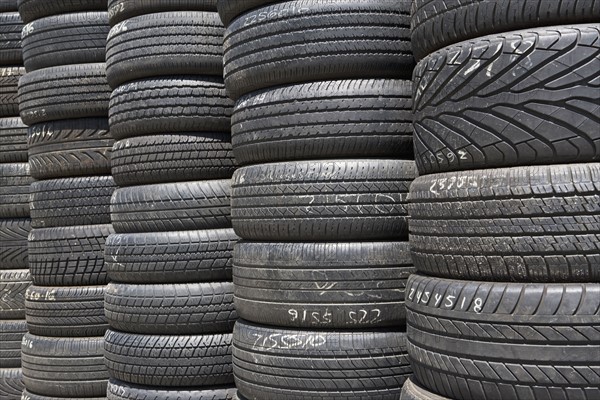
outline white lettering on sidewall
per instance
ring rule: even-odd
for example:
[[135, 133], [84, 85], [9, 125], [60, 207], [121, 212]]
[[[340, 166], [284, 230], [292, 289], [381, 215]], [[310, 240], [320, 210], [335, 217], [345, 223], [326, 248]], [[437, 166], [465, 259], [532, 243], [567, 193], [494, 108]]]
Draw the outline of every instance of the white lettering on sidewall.
[[50, 301], [56, 301], [56, 289], [51, 290], [45, 293], [36, 292], [35, 290], [27, 289], [26, 294], [26, 299], [29, 300], [37, 301], [41, 300]]
[[[460, 309], [466, 311], [464, 308], [467, 303], [467, 298], [463, 297], [459, 299], [455, 296], [450, 294], [445, 296], [439, 293], [432, 293], [428, 291], [424, 291], [410, 287], [407, 299], [411, 302], [416, 303], [429, 304], [430, 300], [434, 300], [432, 306], [436, 307], [440, 307], [451, 309], [457, 304], [460, 304]], [[483, 299], [478, 297], [474, 299], [473, 298], [471, 310], [479, 315], [483, 310]]]
[[129, 21], [124, 21], [115, 25], [110, 31], [108, 35], [108, 39], [110, 39], [115, 36], [126, 31], [127, 31], [127, 22]]
[[298, 7], [294, 6], [292, 7], [286, 8], [279, 10], [265, 11], [257, 13], [252, 14], [246, 17], [244, 23], [244, 27], [255, 23], [260, 23], [269, 20], [291, 16], [305, 14], [309, 12], [311, 8], [305, 7]]
[[125, 2], [124, 4], [123, 2], [109, 8], [108, 10], [108, 14], [109, 18], [111, 18], [125, 10]]
[[319, 334], [271, 334], [269, 335], [253, 334], [256, 339], [253, 345], [253, 349], [263, 348], [270, 349], [293, 349], [297, 348], [302, 349], [307, 349], [321, 347], [326, 344], [327, 341], [325, 335]]
[[22, 346], [27, 348], [32, 349], [34, 343], [32, 339], [29, 339], [25, 337], [23, 337], [22, 342]]

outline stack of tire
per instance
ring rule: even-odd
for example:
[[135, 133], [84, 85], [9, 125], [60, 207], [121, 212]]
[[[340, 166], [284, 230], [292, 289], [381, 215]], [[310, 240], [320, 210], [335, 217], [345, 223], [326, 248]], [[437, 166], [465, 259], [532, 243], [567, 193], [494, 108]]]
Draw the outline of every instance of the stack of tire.
[[235, 232], [243, 239], [234, 248], [235, 305], [241, 319], [235, 325], [233, 357], [235, 378], [240, 398], [255, 400], [308, 399], [397, 399], [410, 372], [406, 347], [404, 292], [407, 277], [413, 270], [410, 260], [406, 203], [409, 186], [417, 172], [412, 156], [411, 104], [413, 58], [410, 49], [409, 2], [393, 0], [301, 0], [297, 1], [225, 0], [218, 2], [219, 12], [227, 28], [225, 36], [225, 83], [229, 94], [236, 102], [232, 119], [232, 140], [236, 161], [243, 166], [235, 172], [232, 184], [232, 219]]
[[108, 399], [147, 399], [228, 400], [234, 397], [231, 351], [232, 331], [237, 316], [234, 308], [231, 269], [233, 246], [238, 239], [231, 228], [230, 209], [230, 180], [235, 168], [231, 146], [230, 121], [233, 103], [226, 95], [223, 79], [223, 26], [219, 19], [214, 1], [113, 0], [108, 3], [111, 27], [107, 45], [107, 76], [112, 89], [109, 116], [111, 131], [116, 140], [112, 154], [112, 174], [119, 187], [111, 201], [112, 224], [117, 233], [108, 238], [106, 250], [110, 283], [104, 300], [110, 329], [105, 336], [105, 358], [111, 379], [108, 388]]
[[417, 0], [413, 9], [413, 49], [420, 60], [414, 73], [415, 151], [421, 176], [411, 186], [410, 224], [413, 261], [419, 273], [410, 277], [407, 289], [408, 348], [415, 377], [406, 387], [402, 399], [596, 399], [600, 397], [600, 97], [598, 86], [600, 75], [600, 1], [477, 1]]
[[19, 82], [20, 117], [29, 127], [28, 138], [31, 175], [36, 179], [30, 190], [32, 229], [29, 236], [29, 264], [34, 285], [27, 290], [25, 302], [28, 332], [22, 340], [23, 383], [26, 387], [22, 397], [29, 400], [105, 398], [108, 374], [103, 361], [103, 336], [107, 328], [103, 307], [105, 287], [108, 281], [103, 259], [104, 241], [112, 231], [110, 223], [110, 198], [115, 188], [110, 172], [109, 155], [112, 143], [108, 130], [108, 104], [110, 92], [107, 82], [104, 63], [106, 38], [109, 28], [105, 1], [43, 0], [19, 0], [19, 11], [24, 22], [22, 41], [24, 64], [27, 72]]
[[17, 86], [19, 78], [23, 73], [20, 34], [23, 24], [17, 10], [17, 0], [0, 1], [0, 399], [19, 399], [22, 391], [20, 350], [22, 337], [26, 333], [25, 310], [24, 302], [25, 292], [30, 283], [27, 255], [27, 238], [31, 223], [29, 216], [29, 185], [31, 181], [27, 159], [27, 128], [18, 116]]

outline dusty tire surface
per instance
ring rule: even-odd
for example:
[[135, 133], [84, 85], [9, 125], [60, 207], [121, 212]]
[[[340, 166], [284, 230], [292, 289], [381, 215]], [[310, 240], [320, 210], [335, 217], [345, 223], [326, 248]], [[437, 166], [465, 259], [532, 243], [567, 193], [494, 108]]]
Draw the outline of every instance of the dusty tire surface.
[[22, 269], [18, 270], [0, 270], [0, 320], [13, 320], [25, 318], [25, 294], [27, 289], [31, 283], [31, 276], [28, 269]]
[[0, 37], [2, 38], [0, 42], [0, 58], [2, 65], [20, 65], [23, 61], [21, 45], [21, 32], [23, 29], [23, 23], [18, 12], [2, 12], [0, 15]]
[[29, 163], [16, 163], [0, 164], [0, 218], [25, 218], [29, 217], [30, 211], [29, 199], [30, 191], [30, 184], [34, 181], [31, 177]]
[[0, 118], [0, 140], [2, 144], [0, 148], [0, 163], [10, 163], [27, 162], [27, 134], [28, 128], [21, 120], [19, 117], [11, 117], [7, 118]]
[[400, 400], [452, 400], [445, 397], [440, 396], [425, 389], [421, 387], [421, 386], [414, 382], [414, 377], [407, 380], [403, 388], [401, 395]]
[[7, 269], [24, 269], [28, 268], [28, 237], [31, 226], [31, 219], [0, 219], [0, 241], [2, 245], [0, 248], [0, 270]]
[[216, 4], [217, 0], [108, 0], [108, 11], [111, 25], [114, 25], [124, 20], [141, 15], [173, 11], [216, 11]]
[[229, 25], [233, 19], [250, 10], [270, 4], [278, 2], [280, 0], [217, 0], [217, 7], [221, 20], [225, 25]]
[[19, 400], [21, 395], [23, 391], [22, 373], [21, 368], [0, 368], [0, 394], [3, 398]]
[[223, 388], [215, 389], [207, 388], [203, 389], [201, 388], [188, 390], [172, 388], [154, 388], [135, 385], [110, 379], [108, 386], [107, 400], [132, 400], [169, 399], [173, 398], [179, 400], [238, 400], [236, 388]]
[[25, 73], [25, 69], [22, 67], [0, 67], [0, 117], [12, 117], [19, 116], [19, 107], [18, 86], [19, 80]]
[[55, 0], [51, 1], [43, 0], [18, 0], [18, 6], [20, 15], [26, 23], [39, 19], [53, 15], [64, 14], [87, 11], [106, 11], [107, 5], [105, 0]]
[[0, 341], [3, 345], [0, 349], [0, 362], [3, 368], [18, 368], [21, 364], [21, 340], [27, 331], [27, 327], [24, 320], [0, 320]]

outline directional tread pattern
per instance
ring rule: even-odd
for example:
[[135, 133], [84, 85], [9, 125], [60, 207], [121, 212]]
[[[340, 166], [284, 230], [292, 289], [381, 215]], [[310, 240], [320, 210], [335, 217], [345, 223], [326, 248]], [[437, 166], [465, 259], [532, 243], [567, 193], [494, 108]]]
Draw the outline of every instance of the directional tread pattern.
[[1, 64], [6, 65], [21, 65], [23, 60], [21, 46], [21, 33], [23, 29], [23, 23], [18, 12], [2, 12], [0, 15], [0, 56]]
[[31, 283], [31, 277], [28, 269], [22, 269], [20, 270], [0, 270], [0, 320], [17, 319], [25, 319], [25, 308], [24, 304], [26, 291]]
[[0, 219], [0, 269], [24, 269], [28, 268], [28, 237], [31, 226], [31, 219]]
[[19, 108], [18, 85], [20, 77], [25, 74], [25, 68], [21, 67], [0, 67], [0, 117], [14, 117], [19, 115]]
[[7, 368], [16, 368], [21, 366], [21, 342], [22, 338], [27, 331], [27, 327], [24, 320], [0, 320], [0, 342], [2, 345], [0, 348], [0, 364], [2, 365], [2, 369]]
[[106, 11], [107, 7], [106, 0], [54, 0], [50, 1], [44, 0], [18, 0], [18, 6], [20, 15], [26, 23], [53, 15], [64, 14], [87, 11]]
[[0, 218], [24, 218], [29, 216], [30, 210], [29, 201], [30, 185], [32, 181], [29, 170], [29, 163], [16, 163], [0, 164]]
[[416, 383], [415, 384], [414, 377], [407, 380], [403, 388], [400, 398], [400, 400], [452, 400], [438, 395], [423, 388]]
[[117, 23], [130, 18], [141, 15], [172, 11], [216, 11], [216, 4], [217, 0], [108, 0], [108, 11], [111, 24], [115, 25]]
[[21, 394], [24, 388], [22, 380], [22, 373], [20, 368], [0, 368], [0, 398], [13, 399], [17, 400], [21, 398]]
[[27, 126], [23, 124], [23, 123], [19, 117], [12, 117], [8, 118], [0, 118], [0, 142], [3, 144], [0, 148], [0, 163], [8, 163], [27, 162], [28, 158], [27, 141]]
[[172, 388], [155, 388], [135, 385], [111, 379], [108, 385], [107, 400], [159, 400], [166, 399], [189, 400], [238, 400], [237, 393], [237, 389], [233, 387], [216, 389], [208, 388], [189, 389], [191, 390]]

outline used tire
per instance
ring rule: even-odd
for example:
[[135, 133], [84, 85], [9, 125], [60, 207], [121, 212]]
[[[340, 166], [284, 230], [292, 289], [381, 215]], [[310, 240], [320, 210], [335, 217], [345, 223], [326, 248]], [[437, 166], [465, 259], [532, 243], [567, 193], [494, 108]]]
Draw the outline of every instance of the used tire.
[[429, 389], [443, 396], [468, 400], [508, 398], [537, 399], [591, 399], [600, 397], [600, 378], [597, 373], [600, 366], [597, 348], [600, 338], [597, 325], [600, 302], [600, 284], [534, 284], [458, 281], [414, 275], [409, 280], [407, 289], [408, 349], [416, 379]]
[[112, 280], [121, 282], [149, 284], [164, 283], [177, 283], [219, 281], [231, 280], [232, 254], [234, 245], [239, 238], [235, 234], [232, 229], [219, 229], [219, 230], [185, 231], [129, 234], [117, 234], [109, 236], [106, 242], [105, 251], [107, 271]]
[[0, 320], [0, 341], [2, 345], [0, 348], [0, 364], [2, 365], [2, 369], [7, 368], [16, 368], [21, 366], [21, 340], [27, 331], [27, 327], [24, 320]]
[[111, 225], [90, 225], [83, 226], [37, 229], [33, 229], [29, 236], [29, 261], [33, 282], [39, 286], [91, 286], [107, 284], [108, 280], [104, 263], [104, 244], [107, 237], [114, 232]]
[[13, 117], [19, 115], [18, 85], [20, 77], [25, 74], [25, 69], [22, 67], [0, 67], [0, 117]]
[[3, 244], [0, 247], [0, 270], [5, 269], [28, 269], [28, 235], [31, 228], [31, 219], [0, 219], [0, 242]]
[[22, 361], [23, 381], [28, 390], [46, 396], [81, 398], [105, 396], [107, 386], [108, 376], [103, 357], [103, 337], [71, 338], [62, 338], [42, 337], [28, 333], [23, 337], [22, 348]]
[[213, 181], [201, 181], [138, 186], [117, 189], [114, 193], [111, 203], [111, 219], [115, 232], [122, 233], [157, 232], [195, 230], [218, 229], [231, 227], [230, 208], [230, 180], [215, 180]]
[[228, 385], [233, 383], [231, 359], [232, 334], [179, 336], [144, 335], [125, 333], [110, 330], [106, 333], [104, 341], [106, 365], [112, 378], [138, 385], [176, 387], [194, 387]]
[[0, 0], [0, 12], [18, 11], [17, 4], [17, 0]]
[[321, 400], [364, 399], [397, 400], [405, 380], [412, 374], [406, 350], [406, 333], [397, 331], [331, 331], [285, 330], [257, 325], [244, 321], [239, 321], [234, 328], [234, 340], [233, 359], [236, 384], [241, 395], [250, 399], [273, 400]]
[[18, 0], [18, 6], [20, 15], [26, 23], [52, 15], [73, 13], [87, 11], [106, 11], [107, 7], [106, 0], [54, 0], [50, 1], [44, 0]]
[[111, 24], [113, 25], [121, 21], [140, 15], [171, 11], [216, 11], [216, 4], [217, 0], [179, 0], [175, 1], [171, 0], [108, 0], [108, 11]]
[[406, 381], [401, 394], [400, 400], [452, 400], [445, 397], [440, 396], [425, 389], [420, 386], [414, 382], [414, 378], [411, 378]]
[[186, 133], [184, 134], [156, 135], [143, 136], [121, 140], [115, 143], [112, 152], [112, 174], [118, 186], [128, 186], [168, 182], [221, 179], [230, 178], [237, 167], [232, 153], [231, 136], [227, 133]]
[[209, 389], [201, 390], [203, 389], [180, 390], [173, 388], [157, 388], [134, 385], [110, 379], [108, 385], [107, 400], [135, 400], [164, 399], [191, 400], [238, 400], [236, 388]]
[[[419, 171], [424, 174], [442, 171], [544, 164], [600, 161], [600, 116], [594, 111], [600, 101], [600, 93], [597, 89], [598, 70], [596, 61], [600, 55], [600, 26], [596, 24], [533, 29], [480, 38], [443, 49], [422, 60], [415, 69], [415, 152]], [[528, 0], [522, 4], [539, 2]]]
[[122, 85], [113, 92], [110, 102], [110, 109], [109, 118], [112, 137], [118, 139], [153, 134], [161, 134], [186, 132], [230, 132], [230, 120], [233, 104], [226, 96], [225, 89], [221, 78], [204, 76], [178, 76], [146, 79]]
[[30, 185], [33, 181], [30, 176], [28, 163], [10, 163], [8, 164], [0, 164], [0, 218], [23, 218], [28, 217], [30, 212], [29, 201]]
[[22, 375], [21, 368], [0, 368], [0, 397], [8, 399], [20, 399], [21, 394], [23, 391]]
[[0, 320], [17, 319], [25, 319], [25, 311], [24, 304], [26, 291], [31, 283], [31, 277], [28, 269], [22, 270], [0, 270]]
[[242, 319], [273, 326], [304, 328], [328, 328], [368, 329], [378, 327], [405, 325], [404, 292], [407, 278], [413, 271], [408, 242], [271, 243], [249, 242], [241, 241], [235, 246], [233, 279], [235, 286], [235, 299], [236, 309]]
[[339, 79], [364, 78], [410, 78], [414, 63], [410, 41], [410, 4], [404, 1], [386, 0], [374, 0], [366, 2], [361, 0], [332, 1], [328, 0], [286, 1], [256, 9], [233, 21], [226, 30], [224, 46], [224, 75], [228, 93], [234, 100], [250, 92], [270, 87], [300, 82]]
[[18, 12], [2, 12], [0, 15], [0, 61], [2, 65], [21, 65], [23, 60], [21, 46], [21, 32], [23, 29], [23, 23]]
[[108, 118], [95, 118], [48, 122], [31, 126], [28, 133], [29, 157], [32, 177], [39, 179], [46, 179], [77, 176], [102, 175], [110, 175], [110, 157], [113, 141], [109, 131]]
[[268, 89], [243, 96], [236, 104], [232, 117], [232, 141], [236, 160], [243, 165], [281, 161], [332, 158], [373, 157], [412, 158], [412, 85], [411, 81], [377, 79], [373, 80], [348, 80], [315, 82]]
[[57, 120], [96, 117], [107, 117], [110, 94], [110, 89], [106, 79], [104, 63], [92, 63], [88, 64], [70, 65], [46, 68], [26, 74], [19, 82], [20, 111], [23, 122], [28, 125]]
[[600, 14], [600, 4], [597, 0], [587, 1], [569, 0], [560, 2], [539, 0], [525, 0], [518, 3], [499, 0], [483, 1], [475, 0], [415, 0], [412, 7], [412, 39], [413, 49], [416, 58], [420, 59], [440, 48], [465, 40], [496, 33], [551, 25], [591, 22], [597, 22]]
[[418, 178], [411, 187], [410, 223], [413, 260], [417, 269], [429, 275], [460, 279], [535, 282], [598, 282], [600, 278], [600, 163], [592, 163], [469, 171], [430, 175]]
[[30, 333], [41, 336], [64, 337], [84, 337], [103, 336], [108, 326], [104, 313], [104, 300], [105, 286], [63, 287], [43, 287], [32, 285], [27, 289], [25, 300], [27, 327]]
[[266, 5], [278, 2], [280, 0], [217, 0], [217, 6], [220, 17], [222, 21], [225, 25], [229, 25], [233, 19], [246, 12]]
[[107, 79], [112, 88], [116, 88], [123, 83], [144, 78], [169, 75], [213, 75], [221, 77], [223, 72], [223, 44], [224, 28], [217, 14], [213, 12], [187, 11], [155, 13], [131, 18], [114, 26], [110, 32], [106, 49]]
[[231, 210], [234, 229], [241, 238], [252, 240], [297, 241], [330, 240], [334, 241], [353, 240], [402, 239], [407, 237], [408, 233], [406, 205], [409, 185], [416, 175], [415, 162], [395, 160], [348, 160], [322, 161], [318, 160], [268, 164], [245, 167], [235, 172], [232, 182], [232, 195]]
[[0, 163], [12, 163], [27, 162], [27, 126], [23, 124], [23, 123], [19, 117], [12, 117], [8, 118], [0, 118], [0, 141], [2, 145], [0, 148]]
[[[34, 394], [26, 390], [24, 390], [22, 395], [23, 396], [18, 399], [23, 400], [79, 400], [81, 399], [73, 398], [69, 398], [49, 396], [45, 396], [36, 394]], [[85, 400], [107, 400], [107, 398], [105, 397], [96, 397], [92, 398], [86, 397]]]

